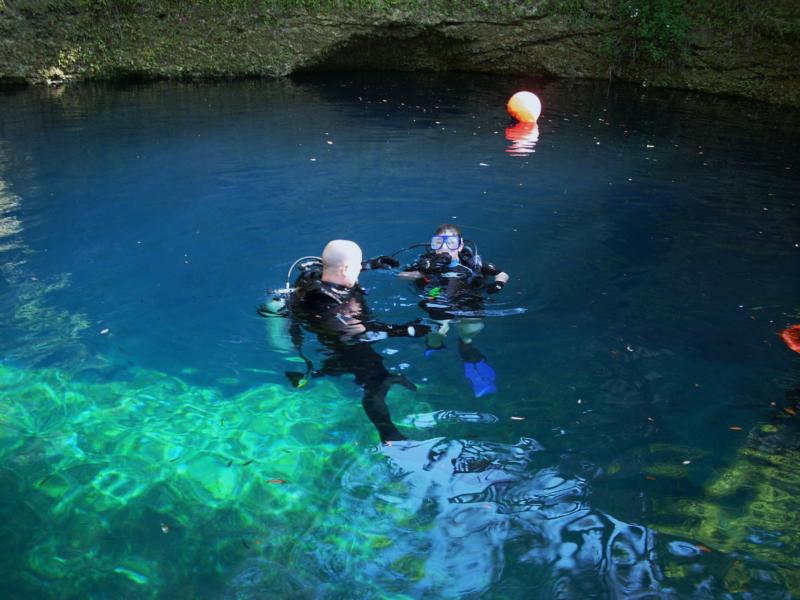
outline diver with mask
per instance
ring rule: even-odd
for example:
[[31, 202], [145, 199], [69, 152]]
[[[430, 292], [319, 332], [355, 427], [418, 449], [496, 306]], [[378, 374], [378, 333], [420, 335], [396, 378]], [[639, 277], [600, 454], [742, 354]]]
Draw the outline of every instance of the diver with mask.
[[430, 248], [400, 273], [400, 277], [412, 279], [422, 296], [420, 305], [439, 326], [426, 337], [426, 357], [444, 347], [444, 340], [452, 324], [459, 337], [459, 353], [464, 363], [464, 374], [472, 385], [475, 397], [481, 397], [496, 392], [496, 375], [494, 370], [487, 362], [485, 357], [473, 344], [473, 339], [484, 327], [483, 319], [479, 318], [484, 306], [483, 292], [494, 294], [502, 290], [509, 279], [509, 275], [490, 263], [483, 262], [474, 244], [471, 248], [465, 244], [460, 228], [453, 224], [443, 224], [435, 232], [431, 239]]

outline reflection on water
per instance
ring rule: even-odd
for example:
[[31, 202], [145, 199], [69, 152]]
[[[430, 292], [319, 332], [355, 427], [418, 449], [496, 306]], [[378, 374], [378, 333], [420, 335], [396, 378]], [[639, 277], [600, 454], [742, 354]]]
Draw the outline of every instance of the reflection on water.
[[506, 138], [510, 143], [505, 152], [512, 156], [526, 156], [535, 151], [535, 146], [539, 139], [539, 129], [537, 123], [519, 122], [512, 126], [505, 129], [505, 134]]
[[[679, 563], [687, 571], [678, 582], [708, 591], [718, 588], [704, 545], [659, 534], [642, 525], [626, 522], [590, 505], [589, 481], [560, 465], [548, 465], [549, 455], [537, 441], [525, 438], [513, 445], [438, 437], [422, 441], [395, 442], [378, 450], [387, 462], [358, 460], [342, 477], [342, 490], [330, 510], [331, 519], [305, 533], [292, 558], [294, 563], [305, 562], [307, 571], [332, 575], [314, 583], [317, 598], [336, 597], [356, 581], [365, 598], [378, 591], [415, 598], [480, 597], [494, 589], [516, 598], [679, 598], [663, 568]], [[229, 598], [257, 598], [268, 592], [274, 580], [266, 571], [274, 566], [252, 559], [241, 565], [230, 586]], [[346, 515], [346, 524], [337, 522], [334, 515]], [[313, 586], [307, 581], [300, 589], [310, 592]], [[322, 564], [309, 568], [309, 559]]]
[[[0, 291], [0, 298], [6, 307], [0, 338], [6, 352], [0, 352], [0, 360], [11, 360], [36, 364], [41, 360], [55, 356], [64, 363], [85, 360], [88, 354], [80, 341], [81, 334], [89, 327], [86, 316], [80, 313], [74, 313], [52, 304], [48, 297], [56, 292], [68, 289], [71, 283], [70, 273], [63, 273], [41, 278], [30, 268], [28, 259], [37, 253], [24, 242], [24, 226], [20, 214], [22, 207], [22, 200], [11, 191], [3, 177], [6, 160], [0, 145], [0, 256], [5, 257], [0, 262], [0, 281], [4, 284]], [[13, 343], [14, 349], [9, 351]]]

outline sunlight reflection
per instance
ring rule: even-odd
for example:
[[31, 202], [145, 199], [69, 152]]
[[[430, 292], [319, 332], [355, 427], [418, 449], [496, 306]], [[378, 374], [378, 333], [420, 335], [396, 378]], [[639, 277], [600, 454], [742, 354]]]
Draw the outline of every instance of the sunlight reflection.
[[510, 127], [506, 128], [505, 133], [506, 139], [512, 143], [506, 148], [506, 152], [512, 156], [526, 156], [535, 151], [535, 147], [539, 137], [539, 129], [536, 123], [520, 122]]

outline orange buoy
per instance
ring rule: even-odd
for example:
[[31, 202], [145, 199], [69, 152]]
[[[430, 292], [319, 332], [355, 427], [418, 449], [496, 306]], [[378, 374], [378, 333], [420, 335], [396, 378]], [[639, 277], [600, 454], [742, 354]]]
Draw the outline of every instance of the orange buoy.
[[796, 324], [788, 327], [782, 331], [779, 334], [790, 349], [800, 354], [800, 324]]
[[509, 100], [507, 104], [507, 109], [510, 115], [521, 122], [530, 123], [535, 123], [541, 114], [541, 103], [538, 97], [534, 93], [526, 91], [521, 91], [514, 94]]

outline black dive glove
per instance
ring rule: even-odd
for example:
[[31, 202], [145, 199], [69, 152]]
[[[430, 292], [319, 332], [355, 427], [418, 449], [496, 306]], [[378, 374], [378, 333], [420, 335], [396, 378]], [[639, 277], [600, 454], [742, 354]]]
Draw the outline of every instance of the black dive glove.
[[414, 321], [399, 325], [392, 325], [388, 327], [388, 337], [421, 337], [426, 335], [431, 332], [432, 328], [430, 326], [423, 324], [419, 319]]
[[400, 262], [395, 258], [390, 256], [382, 255], [362, 262], [362, 269], [367, 270], [371, 270], [395, 268], [400, 266]]
[[442, 271], [450, 266], [451, 260], [450, 255], [443, 253], [439, 254], [425, 255], [420, 258], [416, 265], [417, 269], [422, 272], [433, 273]]
[[495, 281], [487, 286], [486, 290], [488, 294], [493, 294], [497, 293], [501, 291], [505, 285], [505, 283], [501, 281]]

